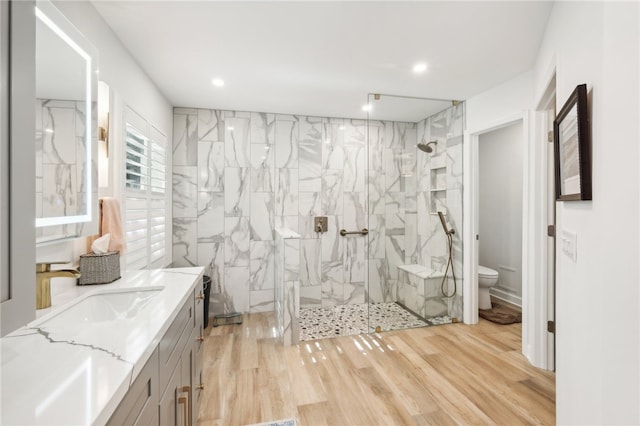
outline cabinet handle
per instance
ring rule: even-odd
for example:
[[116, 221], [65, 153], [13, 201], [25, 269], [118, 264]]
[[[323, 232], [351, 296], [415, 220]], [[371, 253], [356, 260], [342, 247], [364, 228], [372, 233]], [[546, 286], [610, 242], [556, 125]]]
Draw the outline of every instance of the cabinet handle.
[[184, 392], [187, 392], [187, 403], [186, 408], [187, 408], [186, 412], [186, 416], [185, 416], [187, 421], [186, 425], [190, 425], [190, 415], [191, 399], [192, 399], [191, 394], [191, 387], [189, 386], [183, 386], [181, 390]]
[[188, 398], [186, 397], [179, 397], [178, 400], [178, 404], [184, 404], [184, 415], [183, 417], [185, 422], [185, 426], [187, 426], [189, 425], [188, 420], [189, 415], [188, 410]]
[[197, 295], [196, 298], [196, 299], [203, 300], [205, 299], [205, 297], [203, 293], [201, 293]]
[[204, 390], [205, 388], [205, 386], [202, 382], [201, 384], [196, 386], [196, 389], [199, 390]]
[[201, 342], [203, 342], [205, 340], [204, 336], [200, 336], [196, 338], [196, 341]]

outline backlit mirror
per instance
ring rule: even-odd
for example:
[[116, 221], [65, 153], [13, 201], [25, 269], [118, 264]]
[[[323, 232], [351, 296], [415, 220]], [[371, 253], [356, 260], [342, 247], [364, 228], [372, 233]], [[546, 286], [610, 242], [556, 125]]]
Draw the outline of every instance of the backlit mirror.
[[97, 173], [96, 164], [97, 140], [97, 53], [95, 48], [65, 16], [49, 1], [36, 1], [36, 136], [36, 242], [40, 243], [94, 234], [97, 230]]

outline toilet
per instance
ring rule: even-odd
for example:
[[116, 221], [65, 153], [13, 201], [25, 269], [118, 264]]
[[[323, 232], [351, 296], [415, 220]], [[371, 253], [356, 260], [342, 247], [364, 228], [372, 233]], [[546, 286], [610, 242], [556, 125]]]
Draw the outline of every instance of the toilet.
[[499, 275], [498, 272], [490, 268], [478, 264], [478, 308], [484, 310], [492, 308], [489, 289], [497, 283]]

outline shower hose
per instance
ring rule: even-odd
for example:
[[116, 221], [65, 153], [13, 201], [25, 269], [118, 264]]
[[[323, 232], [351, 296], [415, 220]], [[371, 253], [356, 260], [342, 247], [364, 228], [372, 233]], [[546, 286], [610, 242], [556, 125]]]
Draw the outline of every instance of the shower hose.
[[[457, 282], [453, 265], [453, 238], [451, 232], [447, 232], [448, 246], [448, 260], [443, 279], [441, 285], [441, 291], [444, 297], [449, 298], [453, 297], [457, 291]], [[447, 294], [445, 288], [445, 284], [447, 281], [449, 268], [451, 268], [451, 272], [453, 277], [454, 284], [454, 288], [452, 294]]]

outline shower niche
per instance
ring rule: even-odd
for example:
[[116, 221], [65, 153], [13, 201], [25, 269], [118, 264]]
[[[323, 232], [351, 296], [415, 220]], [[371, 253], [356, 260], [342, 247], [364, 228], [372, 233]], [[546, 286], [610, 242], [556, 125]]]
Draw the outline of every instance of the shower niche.
[[437, 160], [432, 160], [432, 164], [430, 168], [430, 183], [431, 187], [430, 192], [430, 215], [437, 215], [438, 210], [446, 213], [446, 191], [447, 183], [446, 164], [439, 159]]

